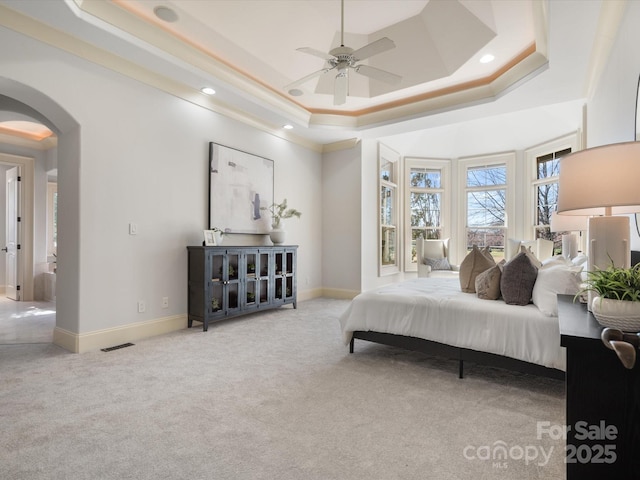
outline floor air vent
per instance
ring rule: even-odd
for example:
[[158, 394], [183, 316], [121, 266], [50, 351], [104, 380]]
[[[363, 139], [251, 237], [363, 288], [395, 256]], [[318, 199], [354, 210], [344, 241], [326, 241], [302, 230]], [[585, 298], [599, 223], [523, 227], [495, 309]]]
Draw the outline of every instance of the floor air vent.
[[101, 349], [101, 351], [106, 352], [108, 352], [135, 345], [132, 343], [125, 343], [123, 344], [114, 346], [106, 348]]

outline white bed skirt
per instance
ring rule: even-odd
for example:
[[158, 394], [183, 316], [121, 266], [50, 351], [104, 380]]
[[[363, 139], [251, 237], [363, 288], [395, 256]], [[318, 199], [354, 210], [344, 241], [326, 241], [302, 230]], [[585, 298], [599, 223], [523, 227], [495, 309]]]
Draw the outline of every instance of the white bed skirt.
[[344, 341], [348, 345], [354, 331], [372, 331], [420, 338], [458, 347], [496, 354], [560, 370], [566, 370], [565, 348], [561, 347], [558, 318], [545, 316], [533, 303], [526, 306], [507, 305], [501, 300], [481, 300], [474, 294], [461, 292], [458, 278], [419, 278], [414, 280], [389, 285], [359, 294], [340, 318]]

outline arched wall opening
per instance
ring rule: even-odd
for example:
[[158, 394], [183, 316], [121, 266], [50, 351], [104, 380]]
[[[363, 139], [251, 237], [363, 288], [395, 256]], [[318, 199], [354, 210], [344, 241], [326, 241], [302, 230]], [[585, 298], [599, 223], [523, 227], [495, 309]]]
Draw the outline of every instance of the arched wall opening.
[[79, 313], [80, 309], [80, 126], [70, 114], [51, 98], [29, 86], [5, 77], [0, 77], [0, 111], [8, 111], [26, 115], [38, 120], [55, 132], [58, 137], [58, 186], [59, 190], [58, 203], [58, 259], [56, 297], [56, 325], [53, 338], [54, 343], [74, 352], [78, 352], [78, 346], [68, 339], [75, 338], [80, 331]]

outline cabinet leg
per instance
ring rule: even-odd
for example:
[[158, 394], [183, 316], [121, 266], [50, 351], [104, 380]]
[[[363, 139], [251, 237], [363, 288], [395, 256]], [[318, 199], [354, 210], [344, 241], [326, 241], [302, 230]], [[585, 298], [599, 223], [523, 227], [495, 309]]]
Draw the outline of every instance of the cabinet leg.
[[203, 323], [203, 332], [207, 332], [208, 330], [208, 320], [205, 320]]
[[188, 328], [192, 328], [193, 323], [193, 319], [192, 318], [188, 318]]
[[352, 338], [349, 345], [349, 353], [354, 353], [354, 345], [355, 339], [353, 336]]

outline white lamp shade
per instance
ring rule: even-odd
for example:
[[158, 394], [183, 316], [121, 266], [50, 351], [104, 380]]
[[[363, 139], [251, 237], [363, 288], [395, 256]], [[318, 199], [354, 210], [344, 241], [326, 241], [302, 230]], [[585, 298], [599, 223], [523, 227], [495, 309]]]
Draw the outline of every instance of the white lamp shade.
[[575, 215], [559, 214], [556, 212], [551, 213], [550, 226], [550, 232], [564, 232], [587, 231], [587, 226], [588, 216]]
[[560, 169], [557, 212], [569, 215], [613, 215], [640, 212], [640, 142], [627, 142], [592, 148], [576, 152], [561, 158]]

